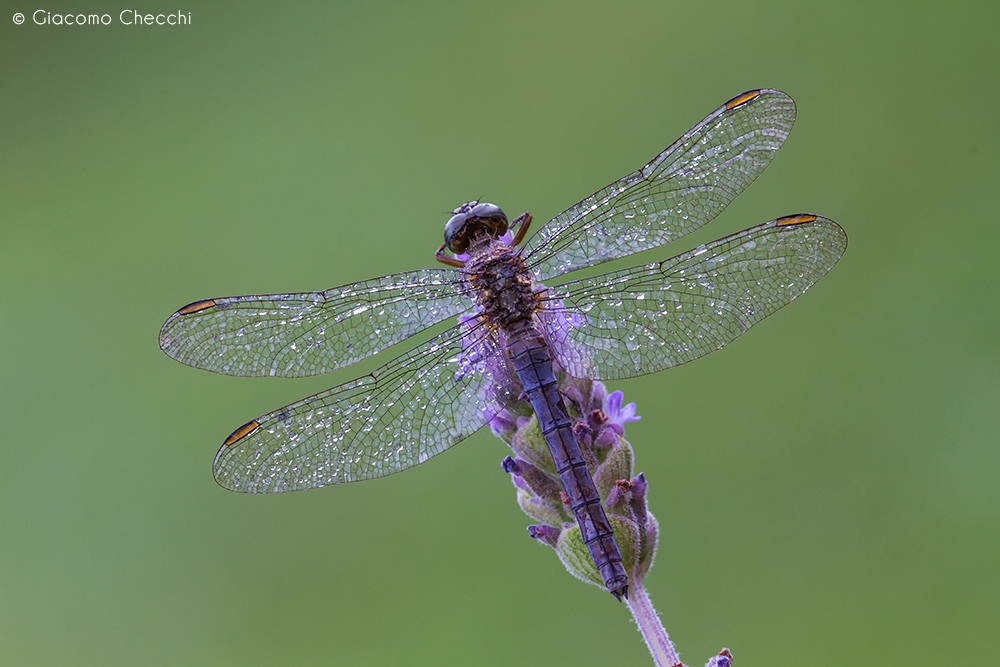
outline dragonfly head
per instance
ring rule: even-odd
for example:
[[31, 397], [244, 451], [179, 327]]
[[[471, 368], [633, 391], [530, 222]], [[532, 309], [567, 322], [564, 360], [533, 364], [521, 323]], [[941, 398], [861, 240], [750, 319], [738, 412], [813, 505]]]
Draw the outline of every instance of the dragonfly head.
[[508, 230], [508, 219], [502, 210], [494, 204], [476, 201], [472, 201], [464, 204], [453, 211], [453, 215], [446, 224], [444, 235], [445, 244], [453, 253], [458, 254], [466, 252], [472, 238], [484, 232], [495, 239], [501, 236]]

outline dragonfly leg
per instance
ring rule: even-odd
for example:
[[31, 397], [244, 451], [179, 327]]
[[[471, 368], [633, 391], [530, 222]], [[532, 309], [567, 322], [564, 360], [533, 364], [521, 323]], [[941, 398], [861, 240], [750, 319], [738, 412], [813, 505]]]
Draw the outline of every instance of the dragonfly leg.
[[519, 216], [509, 226], [520, 225], [514, 237], [511, 246], [518, 246], [523, 239], [529, 227], [532, 220], [532, 215], [526, 211]]
[[435, 254], [435, 259], [444, 264], [450, 266], [457, 268], [462, 268], [465, 266], [465, 262], [449, 256], [444, 253], [447, 244], [442, 244]]

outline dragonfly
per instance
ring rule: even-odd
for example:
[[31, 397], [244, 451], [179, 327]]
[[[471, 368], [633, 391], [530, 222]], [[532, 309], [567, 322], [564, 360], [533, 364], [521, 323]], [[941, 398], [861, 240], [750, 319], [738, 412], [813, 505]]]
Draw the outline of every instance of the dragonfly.
[[448, 319], [457, 323], [368, 373], [255, 418], [227, 435], [214, 460], [214, 477], [221, 486], [242, 493], [279, 493], [383, 477], [416, 466], [472, 435], [515, 401], [528, 400], [536, 414], [570, 505], [605, 587], [618, 599], [628, 596], [628, 576], [600, 498], [580, 450], [557, 380], [558, 373], [604, 381], [634, 377], [676, 366], [718, 350], [808, 290], [835, 265], [846, 249], [847, 235], [836, 222], [815, 214], [794, 214], [770, 220], [664, 260], [553, 285], [554, 278], [675, 241], [710, 222], [765, 169], [790, 132], [797, 108], [786, 93], [767, 88], [748, 91], [725, 102], [646, 164], [556, 215], [529, 236], [532, 215], [525, 213], [510, 221], [498, 205], [472, 200], [454, 210], [435, 256], [444, 266], [391, 274], [322, 291], [203, 299], [185, 305], [167, 319], [158, 336], [162, 351], [189, 366], [232, 376], [301, 377], [330, 372], [358, 362]]

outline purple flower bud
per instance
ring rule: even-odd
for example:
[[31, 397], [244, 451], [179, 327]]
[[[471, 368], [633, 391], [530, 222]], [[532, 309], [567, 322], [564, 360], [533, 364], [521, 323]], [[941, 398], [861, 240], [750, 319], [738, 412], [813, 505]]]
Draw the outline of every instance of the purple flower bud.
[[584, 403], [586, 410], [582, 414], [590, 431], [592, 446], [601, 449], [607, 449], [614, 446], [618, 439], [624, 436], [624, 427], [627, 422], [637, 421], [641, 418], [636, 415], [636, 405], [632, 403], [622, 406], [623, 393], [619, 390], [608, 394], [604, 385], [599, 382], [593, 382], [589, 398]]
[[734, 658], [728, 648], [724, 648], [718, 655], [711, 658], [706, 665], [706, 667], [731, 667]]
[[630, 504], [635, 516], [642, 518], [646, 517], [647, 511], [646, 497], [647, 483], [643, 473], [641, 473], [631, 480], [631, 499]]
[[627, 480], [618, 480], [608, 495], [606, 503], [608, 508], [616, 510], [620, 512], [627, 507], [629, 494], [631, 486], [631, 482]]
[[506, 409], [501, 411], [490, 420], [489, 425], [494, 435], [506, 441], [510, 439], [517, 430], [517, 417]]
[[560, 530], [551, 526], [541, 525], [528, 525], [529, 536], [554, 548], [555, 548], [560, 534]]
[[518, 487], [531, 492], [537, 497], [555, 502], [560, 498], [561, 488], [551, 477], [530, 463], [525, 461], [508, 456], [503, 460], [502, 465], [503, 470], [512, 475], [514, 482]]
[[593, 411], [592, 422], [600, 424], [597, 437], [595, 441], [595, 446], [604, 449], [610, 448], [616, 443], [618, 438], [623, 436], [623, 432], [617, 432], [620, 430], [610, 423], [606, 415], [603, 411]]
[[526, 482], [520, 474], [520, 467], [517, 463], [516, 460], [509, 456], [508, 456], [503, 459], [501, 466], [503, 471], [511, 475], [512, 480], [516, 487], [523, 490], [528, 491], [530, 490]]

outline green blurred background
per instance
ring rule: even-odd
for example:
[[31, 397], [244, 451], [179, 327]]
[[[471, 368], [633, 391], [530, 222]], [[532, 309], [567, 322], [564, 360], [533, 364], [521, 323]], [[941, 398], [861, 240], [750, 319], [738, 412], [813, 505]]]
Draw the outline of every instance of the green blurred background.
[[[602, 591], [570, 579], [550, 550], [530, 540], [501, 462], [502, 443], [484, 432], [425, 466], [385, 480], [272, 498], [227, 493], [213, 482], [210, 465], [221, 438], [248, 419], [374, 366], [303, 380], [239, 380], [184, 368], [157, 350], [157, 329], [185, 302], [217, 295], [321, 289], [394, 271], [431, 266], [448, 209], [477, 196], [542, 220], [646, 161], [717, 105], [749, 87], [777, 86], [796, 98], [800, 120], [771, 168], [711, 226], [656, 255], [662, 257], [775, 216], [808, 210], [838, 219], [851, 236], [846, 258], [812, 292], [722, 352], [669, 372], [616, 384], [644, 417], [629, 430], [664, 537], [647, 587], [686, 663], [695, 666], [728, 645], [742, 666], [956, 664], [987, 650], [1000, 624], [1000, 448], [997, 257], [998, 101], [995, 3], [741, 2], [489, 3], [155, 3], [140, 10], [192, 12], [187, 27], [33, 26], [32, 11], [81, 11], [81, 3], [16, 1], [0, 16], [0, 296], [0, 407], [4, 421], [0, 467], [0, 663], [12, 665], [649, 664], [627, 610]], [[131, 5], [99, 0], [84, 10], [117, 14]]]

